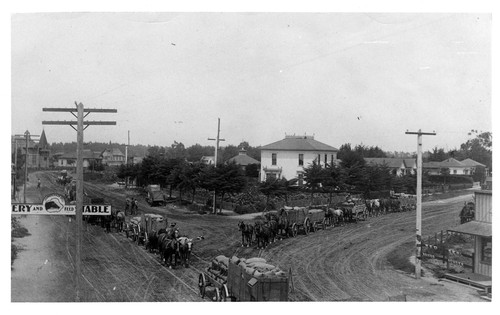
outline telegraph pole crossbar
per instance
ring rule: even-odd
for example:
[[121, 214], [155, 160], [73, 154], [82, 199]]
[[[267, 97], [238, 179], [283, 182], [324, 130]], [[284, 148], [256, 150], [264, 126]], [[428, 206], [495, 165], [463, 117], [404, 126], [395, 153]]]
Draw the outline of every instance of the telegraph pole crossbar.
[[417, 197], [416, 218], [416, 244], [415, 267], [415, 275], [416, 279], [420, 279], [421, 273], [421, 251], [422, 243], [421, 245], [422, 235], [422, 171], [422, 135], [436, 135], [436, 132], [422, 132], [419, 128], [419, 132], [414, 132], [406, 131], [406, 134], [417, 135], [417, 182], [416, 193]]
[[[43, 108], [43, 112], [69, 112], [78, 119], [75, 121], [42, 121], [42, 125], [69, 125], [77, 131], [77, 174], [76, 197], [76, 231], [75, 278], [76, 296], [75, 298], [78, 303], [81, 299], [80, 292], [80, 282], [82, 277], [81, 268], [81, 255], [82, 233], [82, 221], [83, 199], [84, 192], [83, 187], [83, 133], [86, 128], [91, 125], [116, 125], [116, 121], [84, 121], [84, 118], [91, 113], [117, 113], [117, 109], [85, 109], [82, 103], [75, 102], [76, 108]], [[77, 115], [74, 114], [76, 111]], [[74, 127], [75, 124], [77, 128]]]

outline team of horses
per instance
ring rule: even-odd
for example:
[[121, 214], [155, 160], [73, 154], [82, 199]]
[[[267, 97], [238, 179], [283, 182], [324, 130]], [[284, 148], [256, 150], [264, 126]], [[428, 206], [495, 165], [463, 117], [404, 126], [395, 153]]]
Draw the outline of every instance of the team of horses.
[[[357, 222], [356, 216], [360, 216], [366, 219], [368, 217], [374, 217], [393, 212], [410, 211], [415, 209], [414, 199], [409, 198], [405, 199], [387, 198], [381, 198], [379, 199], [367, 199], [363, 201], [356, 199], [356, 205], [362, 205], [362, 214], [356, 213], [356, 207], [353, 207], [354, 203], [344, 203], [332, 208], [325, 206], [314, 206], [314, 208], [324, 209], [325, 213], [326, 224], [329, 226], [343, 226], [350, 222]], [[263, 219], [258, 220], [252, 224], [242, 221], [238, 222], [238, 228], [241, 233], [241, 247], [249, 247], [255, 244], [258, 249], [265, 248], [271, 243], [275, 242], [278, 238], [283, 239], [283, 236], [288, 235], [290, 230], [290, 223], [285, 215], [279, 215], [271, 212], [267, 212], [263, 215]], [[283, 209], [277, 212], [281, 213]]]
[[170, 227], [168, 228], [162, 228], [157, 231], [153, 231], [149, 232], [145, 246], [149, 252], [159, 254], [160, 258], [160, 262], [165, 264], [170, 268], [175, 267], [179, 263], [189, 268], [189, 263], [193, 246], [193, 240], [185, 236], [180, 236], [179, 230], [176, 228]]

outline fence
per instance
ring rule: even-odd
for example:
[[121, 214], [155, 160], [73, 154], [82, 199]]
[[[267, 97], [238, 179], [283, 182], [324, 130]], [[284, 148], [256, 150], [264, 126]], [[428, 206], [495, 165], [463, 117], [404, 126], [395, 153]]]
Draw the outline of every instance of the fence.
[[444, 266], [445, 264], [447, 269], [452, 269], [450, 265], [452, 265], [473, 270], [474, 268], [474, 253], [464, 251], [464, 247], [470, 246], [472, 240], [462, 234], [447, 231], [445, 232], [441, 231], [433, 236], [428, 237], [422, 241], [422, 258], [430, 258], [440, 260]]

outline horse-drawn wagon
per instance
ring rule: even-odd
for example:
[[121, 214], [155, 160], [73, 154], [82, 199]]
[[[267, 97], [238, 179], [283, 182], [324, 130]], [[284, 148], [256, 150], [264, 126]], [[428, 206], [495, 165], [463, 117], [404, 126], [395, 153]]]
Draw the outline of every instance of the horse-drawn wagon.
[[309, 234], [309, 229], [311, 221], [308, 215], [309, 210], [305, 207], [284, 207], [278, 211], [278, 225], [282, 231], [283, 229], [286, 235], [294, 237], [298, 234], [299, 230], [303, 230], [306, 235]]
[[327, 224], [327, 220], [325, 215], [326, 211], [322, 209], [310, 209], [308, 212], [309, 222], [310, 226], [309, 227], [310, 231], [315, 232], [320, 228], [324, 230], [326, 229]]
[[274, 266], [267, 263], [265, 259], [261, 258], [255, 258], [245, 259], [234, 256], [230, 259], [222, 255], [215, 258], [206, 272], [200, 273], [198, 282], [201, 298], [208, 297], [215, 301], [288, 301], [288, 295], [289, 275], [285, 272]]
[[355, 202], [346, 202], [342, 203], [341, 207], [344, 213], [344, 218], [346, 221], [355, 222], [357, 223], [360, 220], [366, 220], [367, 216], [367, 209], [365, 204], [360, 202], [359, 203]]
[[145, 244], [147, 241], [148, 233], [153, 230], [157, 231], [162, 228], [166, 228], [167, 224], [167, 219], [162, 216], [157, 214], [146, 213], [139, 216], [133, 217], [126, 224], [125, 230], [126, 236], [131, 238], [135, 242], [139, 244]]

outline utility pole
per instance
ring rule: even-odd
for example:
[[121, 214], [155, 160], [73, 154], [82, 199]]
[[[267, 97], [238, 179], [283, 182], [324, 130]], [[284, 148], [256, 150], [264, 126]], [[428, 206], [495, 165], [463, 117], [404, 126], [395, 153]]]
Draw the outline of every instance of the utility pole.
[[[127, 168], [128, 164], [128, 147], [130, 144], [130, 130], [128, 130], [128, 139], [127, 144], [125, 150], [125, 165]], [[125, 180], [125, 188], [128, 188], [128, 177], [126, 177]]]
[[421, 269], [421, 254], [422, 226], [422, 135], [436, 135], [436, 132], [422, 132], [420, 128], [418, 132], [412, 132], [406, 131], [406, 134], [417, 135], [417, 183], [416, 192], [417, 196], [416, 219], [416, 247], [415, 270], [415, 275], [416, 279], [420, 279]]
[[[52, 112], [70, 112], [78, 121], [42, 121], [42, 125], [68, 125], [77, 131], [77, 174], [76, 197], [76, 239], [75, 270], [76, 302], [80, 302], [81, 298], [80, 295], [81, 265], [82, 224], [83, 198], [84, 189], [83, 174], [83, 133], [86, 128], [91, 125], [116, 125], [116, 121], [84, 121], [84, 118], [93, 112], [100, 113], [116, 113], [117, 109], [85, 109], [82, 103], [75, 102], [76, 108], [43, 108], [43, 111]], [[73, 127], [77, 124], [77, 128]]]
[[[225, 141], [225, 139], [220, 139], [220, 118], [218, 118], [218, 126], [217, 137], [216, 139], [210, 138], [207, 139], [210, 140], [215, 140], [216, 142], [215, 155], [214, 160], [215, 158], [215, 162], [214, 166], [216, 169], [218, 160], [219, 142], [221, 141]], [[216, 214], [216, 191], [214, 188], [213, 205], [213, 213]]]
[[17, 140], [25, 140], [25, 148], [26, 154], [25, 152], [24, 170], [25, 174], [24, 175], [24, 185], [23, 202], [26, 203], [26, 193], [27, 181], [29, 181], [28, 175], [28, 171], [29, 143], [31, 137], [37, 137], [40, 135], [31, 135], [29, 131], [27, 129], [23, 135], [15, 135], [15, 137], [17, 137], [24, 137], [19, 139], [15, 138], [16, 144], [15, 160], [16, 175], [17, 173]]

